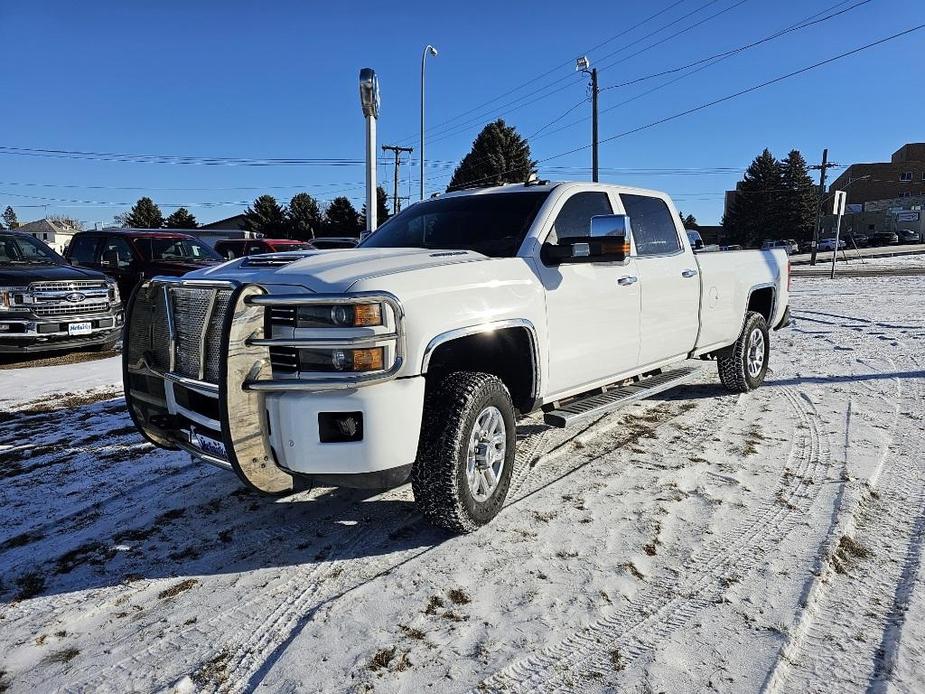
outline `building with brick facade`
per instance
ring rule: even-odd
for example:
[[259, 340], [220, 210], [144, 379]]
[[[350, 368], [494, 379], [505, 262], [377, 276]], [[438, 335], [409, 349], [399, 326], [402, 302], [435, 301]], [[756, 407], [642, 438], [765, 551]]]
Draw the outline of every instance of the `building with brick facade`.
[[852, 164], [830, 184], [830, 191], [842, 190], [846, 192], [848, 205], [863, 205], [857, 211], [866, 211], [866, 203], [871, 202], [916, 197], [925, 195], [925, 143], [908, 143], [899, 148], [892, 156], [890, 162]]

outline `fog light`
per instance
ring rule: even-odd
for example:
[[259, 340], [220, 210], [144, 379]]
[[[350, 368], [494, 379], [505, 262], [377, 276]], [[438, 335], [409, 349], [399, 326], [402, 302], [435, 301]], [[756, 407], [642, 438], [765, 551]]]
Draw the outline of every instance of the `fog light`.
[[319, 426], [319, 438], [322, 443], [329, 443], [359, 441], [363, 440], [363, 412], [322, 412], [318, 414]]

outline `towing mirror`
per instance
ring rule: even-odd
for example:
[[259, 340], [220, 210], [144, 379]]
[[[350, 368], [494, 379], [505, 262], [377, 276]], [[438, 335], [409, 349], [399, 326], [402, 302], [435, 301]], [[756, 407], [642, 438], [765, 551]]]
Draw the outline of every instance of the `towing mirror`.
[[590, 236], [593, 238], [617, 238], [622, 237], [628, 243], [630, 236], [630, 220], [628, 216], [624, 215], [599, 215], [591, 217], [590, 226]]
[[622, 215], [600, 215], [591, 218], [588, 237], [568, 237], [561, 239], [558, 244], [544, 243], [541, 252], [542, 261], [547, 265], [556, 265], [566, 263], [597, 262], [622, 262], [629, 256], [631, 235], [629, 217]]

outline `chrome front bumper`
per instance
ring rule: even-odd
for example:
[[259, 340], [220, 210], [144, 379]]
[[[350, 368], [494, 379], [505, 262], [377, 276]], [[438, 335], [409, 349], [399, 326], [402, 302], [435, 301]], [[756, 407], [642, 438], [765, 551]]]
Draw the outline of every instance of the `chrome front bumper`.
[[[138, 287], [129, 303], [126, 318], [123, 361], [126, 402], [135, 424], [152, 443], [167, 448], [184, 450], [203, 461], [233, 470], [245, 484], [267, 494], [287, 494], [297, 485], [293, 475], [281, 467], [270, 438], [266, 394], [274, 392], [297, 391], [306, 392], [356, 388], [394, 378], [401, 366], [404, 345], [401, 327], [402, 308], [394, 296], [383, 294], [324, 295], [320, 294], [272, 295], [259, 285], [222, 281], [158, 277]], [[273, 338], [266, 307], [358, 302], [381, 302], [391, 310], [389, 331], [359, 338]], [[274, 378], [270, 357], [270, 347], [350, 348], [385, 343], [392, 345], [392, 361], [386, 370], [359, 375], [302, 374], [285, 378]], [[203, 291], [196, 299], [198, 327], [189, 316], [175, 315], [176, 295], [189, 290]], [[224, 456], [197, 446], [197, 430], [224, 445]], [[207, 336], [220, 340], [220, 346], [208, 344]], [[205, 376], [210, 373], [217, 376], [215, 383]], [[218, 355], [218, 364], [208, 361]]]

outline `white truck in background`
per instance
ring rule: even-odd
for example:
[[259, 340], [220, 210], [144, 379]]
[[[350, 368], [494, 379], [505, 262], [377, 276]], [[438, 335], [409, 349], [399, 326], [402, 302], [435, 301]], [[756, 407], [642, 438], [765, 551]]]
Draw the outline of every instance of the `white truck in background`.
[[310, 483], [383, 488], [411, 480], [417, 506], [435, 524], [464, 533], [489, 522], [502, 507], [513, 474], [516, 419], [541, 407], [549, 424], [564, 426], [678, 384], [693, 372], [685, 359], [716, 359], [721, 382], [731, 391], [747, 391], [762, 384], [768, 364], [771, 331], [788, 324], [789, 263], [784, 250], [694, 253], [669, 196], [655, 191], [606, 184], [541, 182], [462, 191], [438, 196], [405, 208], [354, 249], [294, 252], [247, 257], [178, 277], [156, 277], [135, 290], [128, 312], [124, 356], [126, 399], [135, 424], [155, 445], [189, 451], [194, 457], [235, 471], [245, 484], [268, 494], [287, 494]]

